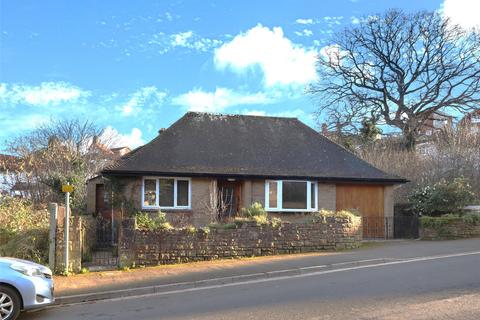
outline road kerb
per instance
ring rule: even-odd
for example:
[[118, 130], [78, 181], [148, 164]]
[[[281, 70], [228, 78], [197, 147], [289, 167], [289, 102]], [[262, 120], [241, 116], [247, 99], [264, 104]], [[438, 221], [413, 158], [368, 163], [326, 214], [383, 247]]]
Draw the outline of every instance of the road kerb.
[[365, 260], [346, 262], [334, 264], [313, 266], [263, 272], [225, 277], [213, 278], [187, 282], [174, 283], [132, 288], [72, 295], [56, 297], [55, 305], [62, 305], [83, 302], [93, 301], [132, 296], [166, 292], [170, 291], [218, 285], [261, 279], [290, 276], [315, 272], [327, 269], [332, 269], [349, 266], [356, 266], [369, 263], [369, 264], [384, 263], [387, 259], [373, 259], [369, 260]]

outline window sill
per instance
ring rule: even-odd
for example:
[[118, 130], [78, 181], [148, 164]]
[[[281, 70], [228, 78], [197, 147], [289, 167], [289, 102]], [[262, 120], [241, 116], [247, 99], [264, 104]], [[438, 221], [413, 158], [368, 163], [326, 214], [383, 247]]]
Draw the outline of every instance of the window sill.
[[317, 209], [277, 209], [268, 208], [264, 210], [268, 212], [289, 213], [309, 213], [316, 212], [319, 210]]
[[142, 207], [142, 210], [149, 211], [159, 211], [157, 210], [164, 211], [190, 211], [193, 209], [190, 207], [174, 207], [176, 208], [168, 207]]

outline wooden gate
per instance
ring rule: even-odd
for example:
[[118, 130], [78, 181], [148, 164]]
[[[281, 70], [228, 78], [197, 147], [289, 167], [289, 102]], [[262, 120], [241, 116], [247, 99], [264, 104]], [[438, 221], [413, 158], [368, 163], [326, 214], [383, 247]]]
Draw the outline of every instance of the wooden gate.
[[384, 201], [384, 187], [376, 185], [346, 185], [337, 185], [336, 190], [336, 206], [337, 210], [357, 209], [362, 216], [363, 228], [363, 238], [385, 238]]

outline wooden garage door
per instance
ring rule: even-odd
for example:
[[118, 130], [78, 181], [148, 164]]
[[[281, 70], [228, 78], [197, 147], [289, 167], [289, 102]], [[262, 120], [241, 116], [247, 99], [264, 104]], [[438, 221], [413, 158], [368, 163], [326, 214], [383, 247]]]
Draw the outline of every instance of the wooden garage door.
[[375, 185], [337, 185], [336, 190], [336, 206], [337, 210], [350, 209], [357, 209], [363, 217], [363, 234], [364, 238], [383, 238], [385, 230], [384, 211], [384, 187]]

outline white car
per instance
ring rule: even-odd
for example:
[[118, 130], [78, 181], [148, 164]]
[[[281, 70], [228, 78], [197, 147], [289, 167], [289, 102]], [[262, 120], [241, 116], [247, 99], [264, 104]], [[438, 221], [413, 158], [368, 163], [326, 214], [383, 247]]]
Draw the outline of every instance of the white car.
[[54, 286], [52, 276], [52, 271], [46, 267], [36, 263], [24, 260], [12, 258], [0, 257], [0, 320], [12, 320], [16, 319], [22, 310], [28, 310], [36, 308], [41, 308], [54, 302]]

